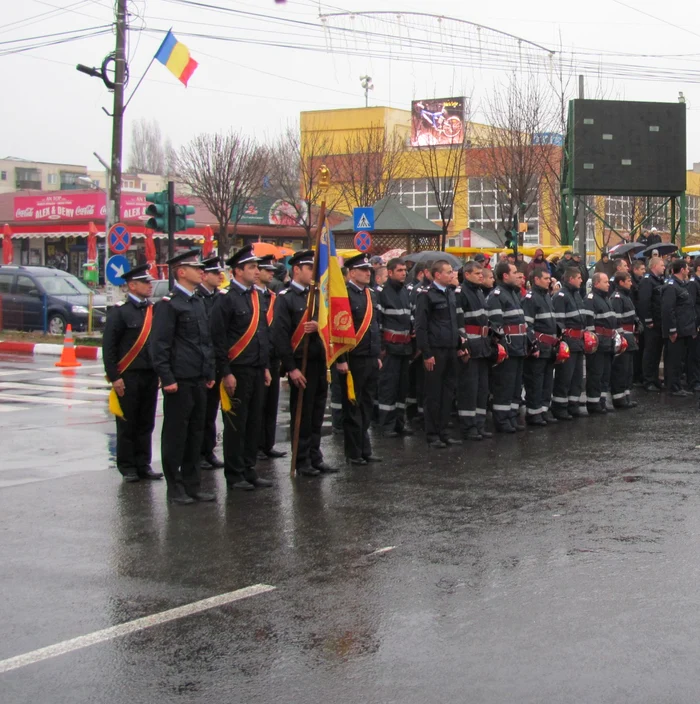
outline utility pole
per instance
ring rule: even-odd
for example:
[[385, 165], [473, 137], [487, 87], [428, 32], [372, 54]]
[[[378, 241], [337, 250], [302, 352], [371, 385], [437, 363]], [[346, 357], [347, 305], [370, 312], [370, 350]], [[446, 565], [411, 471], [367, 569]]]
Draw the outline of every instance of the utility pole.
[[121, 219], [121, 209], [120, 205], [121, 193], [124, 100], [126, 68], [126, 58], [125, 54], [127, 26], [127, 0], [116, 0], [116, 11], [115, 22], [116, 36], [115, 59], [115, 85], [114, 89], [112, 147], [109, 193], [109, 199], [113, 205], [115, 222]]
[[[578, 225], [579, 247], [579, 252], [581, 259], [585, 266], [587, 265], [586, 254], [587, 250], [586, 241], [586, 219], [587, 214], [586, 209], [586, 196], [579, 196], [578, 203]], [[579, 99], [584, 99], [585, 95], [584, 86], [584, 75], [579, 75]]]
[[[167, 185], [168, 201], [168, 260], [172, 259], [174, 255], [176, 224], [175, 186], [174, 181], [169, 181]], [[172, 289], [174, 285], [173, 267], [169, 266], [169, 288]]]

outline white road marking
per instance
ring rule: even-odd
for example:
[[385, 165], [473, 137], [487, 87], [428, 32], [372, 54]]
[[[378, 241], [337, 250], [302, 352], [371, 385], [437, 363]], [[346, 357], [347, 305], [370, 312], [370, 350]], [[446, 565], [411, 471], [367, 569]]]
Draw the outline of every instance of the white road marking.
[[50, 377], [36, 380], [41, 383], [52, 383], [65, 385], [77, 384], [75, 385], [91, 386], [97, 388], [108, 389], [112, 388], [106, 384], [103, 376], [102, 381], [98, 381], [97, 379], [89, 377]]
[[18, 370], [6, 371], [2, 371], [0, 372], [0, 376], [6, 376], [15, 375], [19, 374], [26, 373], [31, 370], [24, 369], [20, 369]]
[[69, 406], [81, 404], [88, 404], [92, 402], [90, 400], [70, 399], [66, 399], [43, 396], [16, 395], [0, 392], [0, 401], [24, 402], [38, 404], [54, 405]]
[[66, 392], [66, 393], [107, 397], [110, 392], [106, 390], [101, 390], [70, 388], [65, 386], [61, 387], [47, 385], [43, 385], [31, 383], [13, 382], [0, 382], [0, 389], [8, 389], [32, 391]]
[[[80, 367], [72, 368], [65, 368], [66, 371], [70, 371], [74, 370], [76, 373], [79, 371], [94, 369], [102, 369], [104, 372], [104, 366], [101, 364], [86, 364], [83, 362]], [[35, 371], [50, 372], [60, 372], [62, 368], [53, 366], [55, 367], [41, 368]], [[27, 369], [27, 371], [32, 371], [32, 369]]]
[[370, 556], [375, 555], [380, 555], [388, 552], [396, 548], [396, 546], [388, 546], [376, 550], [369, 554]]
[[[12, 412], [22, 410], [27, 410], [30, 408], [25, 406], [20, 406], [16, 404], [4, 405], [0, 405], [0, 412]], [[1, 401], [4, 395], [0, 394], [0, 399]]]
[[138, 619], [68, 640], [4, 660], [0, 661], [0, 674], [42, 661], [162, 624], [257, 595], [275, 590], [274, 586], [263, 584], [257, 584], [245, 588], [226, 593]]

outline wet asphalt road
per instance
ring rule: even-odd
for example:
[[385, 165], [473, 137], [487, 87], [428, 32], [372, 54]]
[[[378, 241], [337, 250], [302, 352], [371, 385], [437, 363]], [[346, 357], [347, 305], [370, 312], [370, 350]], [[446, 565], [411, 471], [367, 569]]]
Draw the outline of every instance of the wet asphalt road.
[[[204, 481], [220, 492], [217, 504], [167, 508], [163, 483], [121, 484], [113, 462], [114, 434], [98, 366], [86, 364], [72, 380], [59, 376], [50, 358], [0, 357], [0, 661], [112, 626], [255, 584], [270, 584], [275, 590], [0, 674], [0, 700], [3, 704], [212, 702], [401, 703], [697, 702], [700, 688], [700, 556], [700, 466], [698, 462], [698, 412], [693, 400], [642, 397], [640, 408], [428, 454], [422, 437], [376, 442], [375, 449], [386, 461], [370, 468], [345, 469], [336, 476], [290, 481], [285, 460], [268, 463], [260, 474], [276, 479], [275, 489], [226, 496], [222, 473], [208, 473]], [[342, 442], [332, 436], [323, 440], [328, 462], [342, 461]], [[71, 398], [71, 406], [39, 402]]]

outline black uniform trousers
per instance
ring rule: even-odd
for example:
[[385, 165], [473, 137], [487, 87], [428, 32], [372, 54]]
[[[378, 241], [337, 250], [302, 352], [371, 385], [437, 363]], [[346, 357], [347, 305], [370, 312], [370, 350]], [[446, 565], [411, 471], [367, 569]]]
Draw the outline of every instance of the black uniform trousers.
[[647, 327], [644, 331], [644, 349], [642, 363], [643, 382], [645, 385], [652, 384], [657, 384], [659, 380], [659, 367], [663, 352], [664, 346], [664, 342], [660, 327], [656, 326], [652, 328]]
[[510, 357], [492, 370], [493, 419], [497, 429], [516, 423], [522, 395], [522, 381], [524, 357]]
[[224, 474], [228, 485], [244, 480], [251, 481], [257, 479], [255, 469], [261, 428], [263, 404], [265, 387], [263, 367], [232, 366], [231, 371], [237, 382], [234, 395], [231, 400], [233, 409], [231, 413], [222, 412], [224, 425], [223, 438], [224, 460]]
[[378, 389], [379, 427], [382, 432], [402, 432], [405, 426], [406, 406], [406, 400], [408, 393], [408, 376], [411, 357], [407, 355], [399, 355], [387, 354], [382, 361], [382, 368], [379, 374]]
[[280, 386], [280, 363], [279, 359], [271, 358], [270, 365], [271, 382], [268, 387], [264, 387], [263, 396], [263, 413], [262, 424], [259, 443], [259, 449], [265, 452], [272, 450], [276, 441], [276, 433]]
[[554, 358], [550, 357], [545, 359], [529, 357], [524, 360], [523, 371], [523, 379], [525, 391], [527, 416], [535, 416], [546, 412], [550, 409], [552, 395], [554, 368]]
[[617, 407], [628, 405], [633, 381], [634, 369], [634, 359], [635, 351], [630, 351], [614, 357], [612, 362], [611, 377], [611, 392], [613, 405]]
[[638, 349], [632, 353], [633, 357], [633, 381], [639, 383], [643, 383], [644, 378], [643, 371], [643, 358], [645, 342], [645, 335], [643, 331], [642, 333], [638, 335]]
[[[320, 449], [322, 425], [324, 420], [328, 389], [327, 372], [325, 360], [308, 360], [305, 378], [307, 382], [303, 395], [299, 439], [296, 462], [296, 468], [308, 467], [308, 465], [317, 466], [324, 460]], [[299, 393], [298, 387], [290, 381], [290, 407], [291, 411], [290, 436], [293, 437]]]
[[409, 364], [408, 381], [407, 418], [412, 420], [423, 413], [424, 379], [425, 371], [422, 356], [416, 358], [412, 358]]
[[163, 421], [161, 439], [162, 467], [169, 493], [178, 485], [182, 485], [187, 493], [199, 491], [200, 481], [200, 473], [199, 466], [206, 411], [206, 379], [192, 379], [177, 379], [178, 389], [175, 393], [163, 393]]
[[217, 442], [217, 435], [216, 422], [220, 401], [220, 379], [217, 379], [213, 388], [207, 389], [206, 396], [206, 401], [205, 424], [203, 434], [201, 453], [202, 457], [209, 457], [214, 453]]
[[424, 402], [425, 428], [427, 441], [448, 438], [448, 426], [457, 386], [457, 370], [458, 359], [456, 349], [442, 348], [433, 348], [433, 353], [435, 364], [432, 371], [425, 370], [424, 377]]
[[605, 394], [610, 390], [610, 384], [612, 360], [613, 355], [611, 351], [604, 351], [600, 350], [593, 354], [586, 355], [586, 386], [587, 406], [589, 409], [597, 406], [605, 406], [606, 402]]
[[466, 431], [473, 427], [485, 429], [486, 412], [489, 390], [489, 371], [490, 363], [488, 358], [472, 358], [467, 363], [458, 362], [458, 377], [457, 400], [458, 414], [462, 430]]
[[119, 400], [125, 419], [116, 417], [117, 437], [117, 447], [116, 456], [118, 469], [122, 475], [136, 473], [141, 475], [150, 468], [152, 435], [154, 429], [158, 390], [158, 376], [151, 370], [127, 371], [121, 375], [124, 382], [124, 395]]
[[678, 337], [674, 343], [668, 339], [665, 362], [665, 371], [664, 375], [667, 389], [671, 391], [677, 391], [682, 389], [682, 383], [681, 378], [684, 370], [688, 369], [694, 341], [692, 337]]
[[687, 385], [690, 390], [694, 390], [700, 386], [700, 333], [695, 338], [691, 338], [689, 356], [688, 356], [687, 379]]
[[331, 409], [332, 425], [334, 430], [343, 430], [343, 385], [341, 381], [341, 376], [334, 365], [331, 372], [331, 383], [330, 387], [331, 399]]
[[347, 377], [344, 373], [340, 375], [342, 392], [344, 443], [344, 450], [347, 458], [358, 459], [372, 455], [369, 431], [372, 417], [375, 391], [379, 372], [377, 357], [365, 357], [349, 356], [349, 369], [352, 374], [356, 398], [356, 403], [350, 403], [347, 394]]
[[583, 391], [583, 382], [584, 352], [571, 352], [569, 359], [555, 367], [554, 381], [552, 395], [552, 408], [561, 411], [570, 409], [577, 413], [580, 405]]

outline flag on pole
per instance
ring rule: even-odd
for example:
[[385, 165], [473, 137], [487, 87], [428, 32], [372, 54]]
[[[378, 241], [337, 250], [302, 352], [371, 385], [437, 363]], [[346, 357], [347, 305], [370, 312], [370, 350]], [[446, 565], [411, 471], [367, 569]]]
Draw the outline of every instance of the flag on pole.
[[320, 335], [326, 351], [328, 367], [342, 354], [353, 348], [356, 344], [355, 333], [347, 290], [337, 258], [333, 236], [325, 225], [321, 235], [318, 253], [319, 309], [318, 322]]
[[154, 58], [165, 65], [186, 87], [189, 79], [199, 64], [190, 56], [189, 49], [175, 38], [171, 31], [168, 32]]

